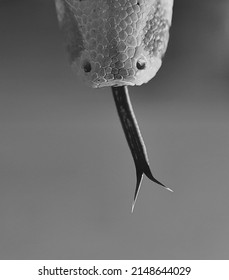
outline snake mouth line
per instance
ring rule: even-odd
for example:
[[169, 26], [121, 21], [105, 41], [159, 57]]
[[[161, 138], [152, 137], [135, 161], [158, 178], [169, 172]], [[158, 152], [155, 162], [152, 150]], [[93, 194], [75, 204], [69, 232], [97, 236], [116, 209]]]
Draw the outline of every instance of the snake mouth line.
[[113, 80], [111, 81], [109, 81], [101, 83], [93, 83], [92, 87], [97, 88], [106, 87], [110, 86], [108, 87], [113, 87], [128, 86], [134, 86], [135, 84], [135, 83], [127, 81]]

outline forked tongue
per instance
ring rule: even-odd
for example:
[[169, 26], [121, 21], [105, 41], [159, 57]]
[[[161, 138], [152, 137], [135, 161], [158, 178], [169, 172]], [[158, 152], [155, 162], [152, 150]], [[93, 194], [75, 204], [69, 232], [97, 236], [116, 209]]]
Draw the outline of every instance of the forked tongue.
[[132, 205], [132, 213], [134, 208], [140, 188], [142, 180], [144, 174], [152, 181], [160, 185], [170, 191], [173, 191], [169, 188], [168, 188], [154, 177], [150, 169], [149, 162], [145, 145], [137, 122], [131, 103], [128, 92], [127, 86], [122, 86], [118, 87], [112, 87], [113, 95], [118, 113], [122, 126], [125, 136], [132, 154], [133, 159], [135, 164], [136, 172], [136, 186], [134, 195], [134, 199]]

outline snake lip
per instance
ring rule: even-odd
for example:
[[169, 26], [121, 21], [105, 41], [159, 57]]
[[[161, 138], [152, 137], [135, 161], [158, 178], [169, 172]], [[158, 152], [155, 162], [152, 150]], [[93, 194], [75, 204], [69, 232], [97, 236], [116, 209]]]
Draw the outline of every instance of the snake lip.
[[129, 81], [111, 80], [113, 81], [108, 81], [101, 83], [97, 83], [95, 82], [97, 81], [93, 82], [92, 87], [95, 88], [108, 87], [106, 86], [113, 87], [128, 86], [135, 86], [136, 84], [136, 83]]

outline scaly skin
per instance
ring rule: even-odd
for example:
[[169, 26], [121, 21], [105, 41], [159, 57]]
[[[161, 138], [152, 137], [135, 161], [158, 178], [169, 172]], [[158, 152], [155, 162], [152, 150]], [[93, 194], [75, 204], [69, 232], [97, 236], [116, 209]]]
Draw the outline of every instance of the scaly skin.
[[81, 78], [92, 87], [116, 86], [131, 85], [140, 85], [147, 82], [154, 77], [161, 65], [161, 59], [166, 50], [169, 36], [169, 28], [171, 23], [173, 0], [55, 0], [58, 13], [58, 18], [64, 32], [66, 44], [71, 64]]
[[153, 176], [150, 168], [145, 145], [132, 108], [127, 88], [128, 85], [140, 85], [147, 82], [154, 77], [161, 65], [161, 59], [166, 50], [169, 37], [169, 28], [171, 24], [173, 0], [55, 0], [58, 14], [58, 18], [64, 34], [68, 53], [71, 64], [81, 78], [90, 86], [95, 88], [107, 86], [111, 86], [118, 114], [130, 149], [132, 154], [136, 169], [136, 184], [132, 212], [139, 192], [142, 179], [144, 174], [151, 180], [156, 183], [169, 190]]

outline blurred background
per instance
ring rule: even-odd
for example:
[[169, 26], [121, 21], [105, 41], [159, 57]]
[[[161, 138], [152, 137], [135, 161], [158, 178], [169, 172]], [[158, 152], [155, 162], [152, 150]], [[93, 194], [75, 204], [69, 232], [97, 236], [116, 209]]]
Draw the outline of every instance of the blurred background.
[[162, 67], [155, 78], [145, 85], [129, 89], [137, 118], [146, 144], [153, 173], [157, 179], [173, 189], [173, 194], [144, 178], [134, 213], [130, 214], [135, 185], [135, 167], [116, 112], [110, 89], [90, 89], [74, 76], [68, 64], [56, 18], [54, 0], [0, 0], [0, 216], [0, 259], [229, 259], [229, 253], [229, 131], [228, 127], [229, 115], [229, 2], [225, 0], [175, 0], [173, 21], [169, 46]]

